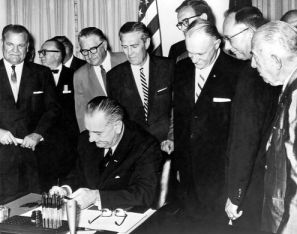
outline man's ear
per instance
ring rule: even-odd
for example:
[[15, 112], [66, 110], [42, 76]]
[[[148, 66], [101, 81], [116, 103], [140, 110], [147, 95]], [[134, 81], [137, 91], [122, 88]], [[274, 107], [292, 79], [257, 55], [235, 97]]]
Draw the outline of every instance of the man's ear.
[[220, 47], [221, 41], [221, 39], [217, 39], [214, 43], [215, 44], [215, 48], [216, 50]]
[[151, 40], [150, 38], [147, 38], [145, 42], [145, 46], [146, 50], [149, 48]]
[[275, 65], [278, 70], [281, 70], [282, 66], [282, 60], [276, 55], [272, 54], [271, 57], [272, 60], [274, 61]]
[[206, 13], [203, 13], [198, 17], [204, 20], [208, 20], [208, 17]]
[[123, 124], [122, 120], [119, 120], [115, 122], [115, 130], [117, 134], [120, 134], [122, 130]]

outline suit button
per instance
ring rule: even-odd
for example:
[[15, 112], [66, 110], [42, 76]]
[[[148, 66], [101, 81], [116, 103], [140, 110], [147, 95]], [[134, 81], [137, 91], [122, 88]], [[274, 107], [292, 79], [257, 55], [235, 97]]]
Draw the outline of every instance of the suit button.
[[194, 116], [194, 119], [198, 119], [198, 116]]
[[266, 171], [268, 167], [266, 164], [265, 167]]
[[190, 136], [191, 140], [192, 139], [194, 138], [194, 134], [192, 133]]

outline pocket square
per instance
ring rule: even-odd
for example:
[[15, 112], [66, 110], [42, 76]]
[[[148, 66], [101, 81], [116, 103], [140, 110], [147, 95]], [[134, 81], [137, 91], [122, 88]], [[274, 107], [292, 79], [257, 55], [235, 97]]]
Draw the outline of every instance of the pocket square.
[[159, 93], [163, 91], [168, 89], [168, 87], [164, 87], [166, 88], [163, 88], [157, 91], [157, 93]]
[[64, 94], [68, 94], [72, 92], [71, 90], [63, 90], [62, 93]]
[[115, 179], [119, 179], [121, 177], [117, 175], [116, 177], [115, 175]]
[[33, 91], [33, 94], [42, 94], [44, 92], [42, 91]]
[[213, 100], [213, 102], [231, 102], [231, 99], [227, 98], [218, 98], [214, 97]]

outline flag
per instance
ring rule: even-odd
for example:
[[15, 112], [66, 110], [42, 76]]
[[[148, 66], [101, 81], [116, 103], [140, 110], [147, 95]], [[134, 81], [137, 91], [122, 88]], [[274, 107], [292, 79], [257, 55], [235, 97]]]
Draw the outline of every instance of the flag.
[[157, 5], [157, 0], [140, 0], [139, 7], [138, 20], [145, 24], [147, 26], [151, 33], [152, 37], [152, 52], [156, 55], [162, 55], [161, 38], [160, 28], [158, 12]]

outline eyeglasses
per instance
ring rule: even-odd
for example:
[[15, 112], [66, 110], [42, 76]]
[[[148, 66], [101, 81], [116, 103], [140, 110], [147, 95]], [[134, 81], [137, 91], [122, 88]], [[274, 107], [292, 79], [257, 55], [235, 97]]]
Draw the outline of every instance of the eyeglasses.
[[97, 52], [98, 48], [101, 46], [104, 41], [102, 41], [99, 45], [91, 48], [89, 50], [85, 49], [81, 49], [80, 51], [82, 55], [87, 56], [88, 56], [89, 52], [92, 54], [98, 53]]
[[176, 27], [180, 30], [182, 30], [182, 26], [184, 26], [186, 28], [188, 27], [190, 23], [189, 24], [189, 20], [195, 17], [199, 17], [201, 15], [194, 15], [194, 16], [187, 18], [184, 19], [176, 24]]
[[39, 56], [44, 55], [42, 56], [46, 56], [47, 52], [62, 52], [59, 50], [50, 50], [42, 49], [44, 50], [39, 50], [38, 52]]
[[248, 27], [239, 32], [233, 35], [228, 37], [229, 36], [223, 36], [223, 40], [226, 41], [232, 42], [231, 41], [231, 39], [235, 37], [249, 29], [251, 28]]
[[88, 223], [91, 224], [99, 218], [102, 217], [112, 217], [114, 215], [115, 217], [119, 217], [124, 218], [119, 223], [117, 219], [115, 222], [115, 224], [119, 226], [121, 226], [124, 222], [128, 215], [127, 214], [125, 210], [118, 208], [114, 210], [113, 211], [109, 209], [104, 209], [100, 210], [99, 209], [100, 213], [98, 216], [91, 220], [88, 220]]

